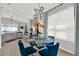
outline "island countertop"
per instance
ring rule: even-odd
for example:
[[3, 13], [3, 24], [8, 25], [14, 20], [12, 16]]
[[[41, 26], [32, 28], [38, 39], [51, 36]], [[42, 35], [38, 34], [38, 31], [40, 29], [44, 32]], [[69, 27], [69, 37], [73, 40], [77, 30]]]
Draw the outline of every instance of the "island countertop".
[[6, 41], [13, 40], [11, 39], [16, 39], [17, 37], [17, 32], [5, 32], [1, 33], [1, 44], [5, 42]]

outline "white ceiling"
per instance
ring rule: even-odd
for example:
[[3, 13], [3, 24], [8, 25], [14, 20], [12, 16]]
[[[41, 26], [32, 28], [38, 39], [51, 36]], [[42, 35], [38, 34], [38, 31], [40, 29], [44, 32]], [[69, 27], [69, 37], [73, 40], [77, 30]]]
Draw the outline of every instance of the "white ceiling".
[[[0, 14], [2, 17], [11, 17], [12, 14], [13, 18], [18, 20], [21, 21], [28, 23], [28, 18], [31, 18], [29, 19], [33, 18], [33, 9], [35, 8], [39, 8], [39, 3], [10, 3], [12, 4], [8, 3], [10, 4], [6, 3], [0, 3], [0, 7], [1, 9], [0, 10], [1, 11]], [[44, 6], [45, 10], [43, 11], [46, 11], [54, 7], [60, 3], [41, 3], [40, 6]], [[1, 8], [2, 7], [3, 5], [3, 8]]]

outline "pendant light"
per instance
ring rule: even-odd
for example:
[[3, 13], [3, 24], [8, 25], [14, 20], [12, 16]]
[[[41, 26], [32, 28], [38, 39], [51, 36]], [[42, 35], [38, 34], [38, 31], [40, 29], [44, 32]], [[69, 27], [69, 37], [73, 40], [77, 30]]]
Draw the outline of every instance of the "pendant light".
[[44, 7], [42, 5], [40, 8], [40, 2], [39, 4], [39, 9], [36, 8], [35, 7], [33, 12], [36, 14], [34, 14], [34, 18], [39, 17], [43, 17], [44, 15]]

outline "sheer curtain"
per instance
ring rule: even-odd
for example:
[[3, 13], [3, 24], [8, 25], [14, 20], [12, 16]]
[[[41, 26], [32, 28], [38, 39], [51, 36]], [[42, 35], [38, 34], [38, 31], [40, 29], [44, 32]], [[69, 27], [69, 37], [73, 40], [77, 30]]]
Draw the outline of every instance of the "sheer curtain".
[[74, 53], [75, 47], [75, 32], [74, 34], [75, 30], [74, 17], [74, 6], [73, 5], [67, 8], [65, 8], [65, 9], [53, 14], [48, 17], [48, 35], [55, 36], [58, 40], [60, 43], [60, 47], [65, 50], [66, 50], [71, 53]]

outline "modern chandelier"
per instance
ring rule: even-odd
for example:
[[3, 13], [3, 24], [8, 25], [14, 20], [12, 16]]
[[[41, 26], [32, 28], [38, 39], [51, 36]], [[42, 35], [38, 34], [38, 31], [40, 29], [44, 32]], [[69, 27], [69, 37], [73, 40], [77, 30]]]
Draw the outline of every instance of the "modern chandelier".
[[42, 5], [40, 8], [40, 2], [39, 4], [39, 9], [36, 8], [35, 7], [33, 12], [36, 13], [34, 15], [35, 19], [37, 17], [43, 17], [44, 15], [44, 7]]

